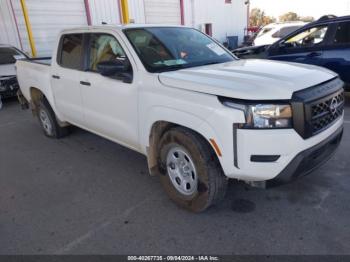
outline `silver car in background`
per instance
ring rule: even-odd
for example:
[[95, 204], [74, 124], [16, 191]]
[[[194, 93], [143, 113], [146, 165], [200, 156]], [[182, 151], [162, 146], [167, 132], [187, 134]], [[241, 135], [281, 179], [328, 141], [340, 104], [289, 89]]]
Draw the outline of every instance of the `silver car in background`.
[[15, 64], [17, 59], [29, 58], [26, 54], [16, 48], [12, 46], [6, 45], [0, 45], [0, 109], [2, 105], [2, 98], [15, 97], [19, 87], [17, 80], [16, 73]]

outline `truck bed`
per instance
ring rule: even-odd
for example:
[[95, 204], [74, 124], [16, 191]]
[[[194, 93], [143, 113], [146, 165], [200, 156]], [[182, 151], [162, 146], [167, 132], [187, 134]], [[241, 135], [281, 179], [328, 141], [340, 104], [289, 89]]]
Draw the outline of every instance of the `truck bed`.
[[23, 59], [20, 61], [26, 61], [30, 62], [35, 63], [46, 65], [51, 65], [51, 57], [41, 57], [37, 58], [33, 58]]
[[51, 62], [51, 58], [36, 58], [32, 59], [19, 60], [16, 62], [17, 76], [18, 82], [22, 93], [25, 98], [30, 102], [30, 93], [32, 88], [36, 88], [46, 93], [46, 92], [51, 93], [50, 88], [51, 72], [51, 68], [50, 64]]

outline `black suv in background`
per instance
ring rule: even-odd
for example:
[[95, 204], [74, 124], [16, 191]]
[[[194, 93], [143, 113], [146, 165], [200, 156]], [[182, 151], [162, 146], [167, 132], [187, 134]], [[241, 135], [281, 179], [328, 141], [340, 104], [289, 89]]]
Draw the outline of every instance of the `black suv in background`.
[[281, 39], [272, 45], [266, 46], [258, 46], [242, 48], [234, 50], [233, 53], [240, 58], [246, 59], [253, 58], [258, 58], [285, 61], [302, 63], [322, 66], [336, 72], [346, 84], [346, 89], [350, 91], [350, 16], [341, 17], [325, 16], [314, 22], [310, 23]]

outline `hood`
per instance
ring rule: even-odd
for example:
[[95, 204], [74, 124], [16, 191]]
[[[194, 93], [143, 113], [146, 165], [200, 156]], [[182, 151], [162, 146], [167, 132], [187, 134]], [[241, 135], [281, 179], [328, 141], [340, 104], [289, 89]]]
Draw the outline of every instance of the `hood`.
[[14, 76], [16, 75], [15, 64], [3, 64], [5, 65], [0, 65], [0, 77], [5, 76]]
[[266, 51], [271, 45], [264, 45], [262, 46], [252, 46], [240, 48], [233, 50], [232, 53], [238, 57], [242, 59], [251, 58], [267, 58]]
[[160, 82], [166, 86], [215, 95], [233, 98], [249, 100], [270, 100], [291, 99], [293, 92], [313, 86], [329, 80], [337, 76], [336, 74], [326, 69], [314, 66], [285, 62], [281, 62], [265, 60], [238, 60], [236, 61], [221, 64], [198, 67], [160, 73], [159, 78]]

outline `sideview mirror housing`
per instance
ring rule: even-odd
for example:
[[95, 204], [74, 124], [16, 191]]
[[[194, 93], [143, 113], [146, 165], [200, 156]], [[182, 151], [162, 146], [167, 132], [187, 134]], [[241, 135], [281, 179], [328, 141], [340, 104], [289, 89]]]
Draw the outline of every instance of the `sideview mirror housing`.
[[125, 61], [117, 60], [113, 61], [103, 61], [97, 64], [97, 69], [100, 74], [104, 76], [111, 76], [124, 73], [126, 72], [127, 68]]
[[282, 41], [282, 43], [281, 41], [278, 45], [279, 48], [285, 48], [286, 47], [286, 43]]
[[278, 47], [281, 49], [290, 48], [294, 46], [293, 43], [281, 42], [279, 44], [278, 42]]

